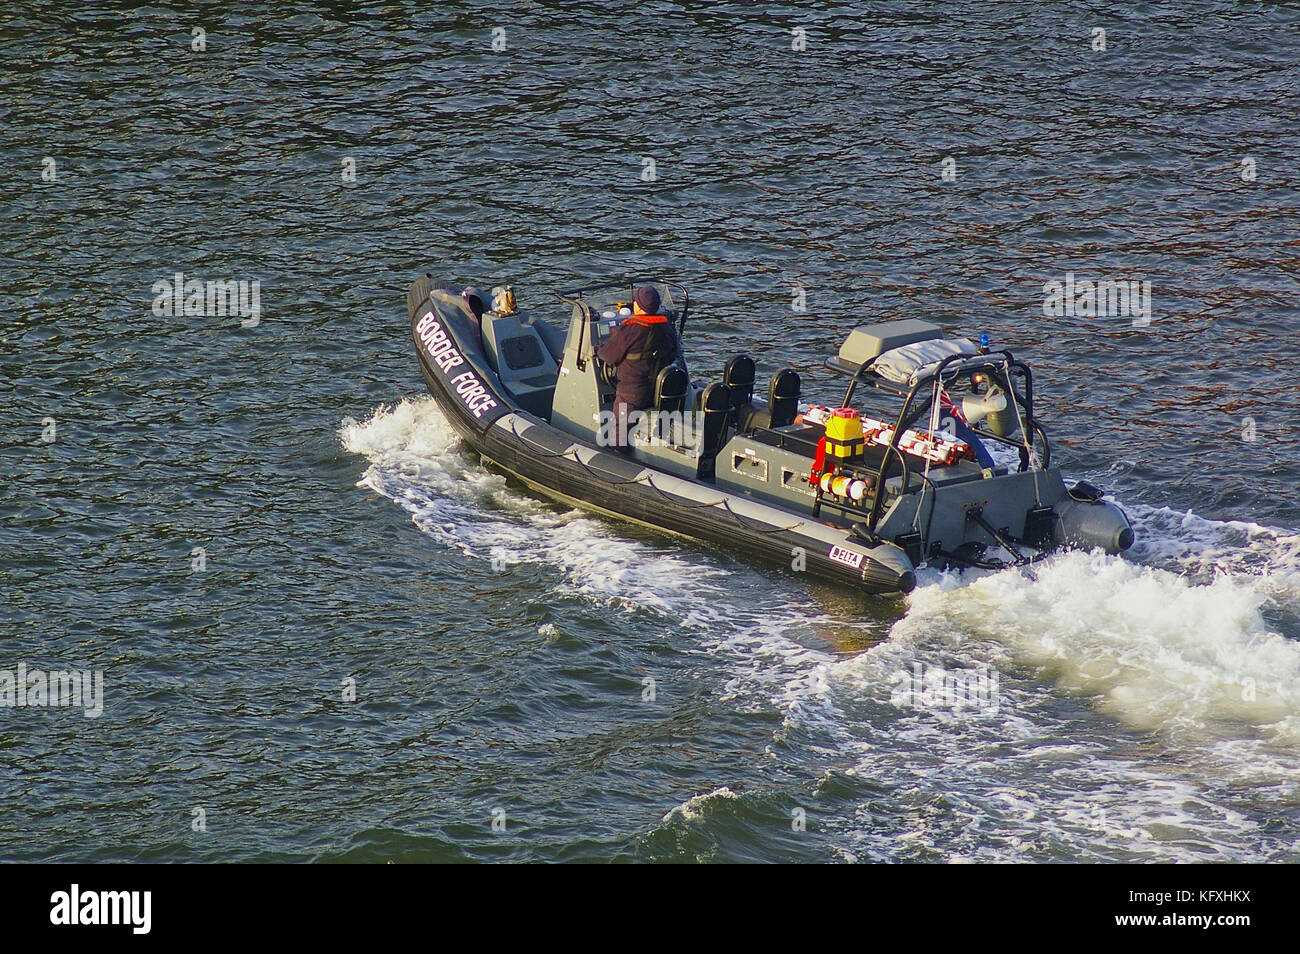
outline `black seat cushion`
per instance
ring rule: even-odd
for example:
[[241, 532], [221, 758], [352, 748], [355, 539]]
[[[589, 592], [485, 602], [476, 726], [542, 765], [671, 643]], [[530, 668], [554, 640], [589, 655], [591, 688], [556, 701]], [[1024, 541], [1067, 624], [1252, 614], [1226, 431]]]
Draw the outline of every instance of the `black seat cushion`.
[[689, 380], [685, 372], [675, 364], [661, 369], [656, 378], [655, 389], [655, 409], [666, 412], [684, 412], [686, 398], [689, 388]]
[[731, 400], [730, 387], [720, 382], [713, 382], [704, 389], [701, 399], [701, 412], [703, 416], [701, 457], [708, 459], [716, 456], [725, 442], [727, 425], [731, 415]]
[[737, 411], [752, 401], [756, 372], [755, 362], [748, 355], [735, 355], [727, 361], [723, 373], [723, 381], [731, 390], [731, 405]]
[[797, 413], [801, 386], [801, 378], [793, 368], [783, 368], [772, 376], [769, 387], [768, 402], [768, 411], [770, 415], [769, 427], [783, 427], [792, 424]]

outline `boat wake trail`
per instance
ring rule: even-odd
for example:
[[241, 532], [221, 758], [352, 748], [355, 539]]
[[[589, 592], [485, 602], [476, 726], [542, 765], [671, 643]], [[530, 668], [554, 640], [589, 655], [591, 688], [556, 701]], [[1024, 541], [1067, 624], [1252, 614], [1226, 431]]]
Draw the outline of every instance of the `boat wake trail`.
[[[906, 810], [897, 827], [923, 826], [875, 837], [849, 825], [849, 853], [874, 857], [958, 860], [1297, 860], [1300, 856], [1300, 638], [1300, 535], [1251, 524], [1209, 521], [1191, 514], [1130, 507], [1141, 544], [1128, 558], [1074, 552], [1057, 554], [1030, 570], [924, 575], [889, 640], [831, 667], [826, 679], [838, 699], [871, 699], [889, 721], [893, 746], [862, 744], [863, 724], [852, 724], [862, 702], [842, 706], [845, 749], [858, 755], [851, 773], [889, 782]], [[952, 690], [992, 671], [999, 677], [991, 692], [974, 699]]]
[[460, 439], [431, 398], [379, 408], [366, 422], [344, 420], [339, 434], [345, 449], [367, 457], [372, 462], [358, 483], [404, 507], [419, 528], [441, 544], [473, 558], [509, 566], [532, 563], [556, 567], [564, 573], [561, 590], [619, 608], [675, 615], [674, 608], [702, 600], [712, 603], [723, 591], [724, 568], [698, 566], [669, 546], [658, 547], [615, 535], [608, 524], [573, 511], [565, 512], [508, 487], [505, 478], [483, 469], [460, 451]]
[[460, 449], [460, 440], [431, 398], [379, 408], [366, 422], [343, 421], [339, 434], [345, 449], [367, 457], [371, 463], [358, 483], [404, 507], [418, 527], [440, 544], [482, 561], [498, 559], [506, 565], [535, 564], [556, 568], [563, 574], [555, 590], [629, 613], [650, 612], [679, 632], [690, 632], [692, 643], [729, 660], [733, 671], [723, 689], [725, 698], [776, 698], [782, 708], [796, 713], [808, 705], [819, 705], [823, 667], [835, 657], [825, 649], [827, 630], [858, 629], [858, 623], [833, 620], [798, 587], [772, 585], [771, 579], [748, 567], [720, 564], [701, 551], [685, 552], [678, 545], [634, 539], [620, 534], [613, 524], [554, 507], [509, 488], [505, 480], [471, 461]]
[[1280, 742], [1300, 742], [1300, 641], [1289, 639], [1270, 625], [1263, 613], [1277, 578], [1222, 571], [1206, 582], [1194, 583], [1188, 576], [1099, 554], [1063, 553], [1029, 573], [996, 573], [966, 582], [950, 575], [914, 593], [909, 616], [894, 628], [897, 642], [922, 642], [946, 627], [960, 634], [961, 641], [986, 640], [989, 660], [1001, 666], [1030, 666], [1064, 692], [1095, 698], [1097, 708], [1137, 728], [1208, 734], [1232, 724], [1257, 728], [1261, 737]]
[[[382, 408], [364, 423], [343, 422], [343, 446], [371, 461], [359, 483], [400, 504], [437, 543], [477, 559], [536, 564], [559, 570], [558, 592], [632, 613], [650, 612], [708, 652], [700, 665], [722, 669], [721, 699], [740, 713], [776, 709], [783, 717], [774, 732], [774, 751], [795, 750], [798, 764], [869, 786], [872, 794], [823, 807], [822, 829], [844, 857], [922, 860], [1300, 860], [1300, 533], [1152, 508], [1128, 507], [1140, 541], [1127, 558], [1077, 552], [1056, 554], [1030, 569], [958, 573], [923, 572], [902, 616], [870, 621], [818, 598], [788, 578], [745, 568], [672, 544], [639, 539], [606, 522], [563, 511], [507, 487], [505, 480], [472, 462], [431, 399]], [[976, 697], [948, 690], [980, 684]], [[743, 779], [728, 783], [743, 798]]]

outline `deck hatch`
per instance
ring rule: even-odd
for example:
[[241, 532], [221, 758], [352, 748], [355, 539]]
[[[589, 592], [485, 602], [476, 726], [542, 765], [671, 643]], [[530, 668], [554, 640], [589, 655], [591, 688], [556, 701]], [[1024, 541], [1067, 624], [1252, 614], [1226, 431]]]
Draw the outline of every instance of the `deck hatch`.
[[731, 456], [731, 468], [733, 472], [753, 479], [765, 482], [768, 480], [768, 461], [764, 459], [733, 452]]

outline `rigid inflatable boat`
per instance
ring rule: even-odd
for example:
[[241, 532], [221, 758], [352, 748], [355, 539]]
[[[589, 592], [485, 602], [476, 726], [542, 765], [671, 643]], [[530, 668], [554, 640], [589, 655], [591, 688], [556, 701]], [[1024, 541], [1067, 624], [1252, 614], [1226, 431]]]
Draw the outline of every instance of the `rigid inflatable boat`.
[[[728, 360], [717, 381], [692, 380], [685, 353], [689, 295], [679, 284], [653, 280], [578, 289], [561, 297], [568, 325], [516, 310], [511, 290], [498, 288], [492, 307], [479, 318], [452, 286], [424, 275], [408, 289], [408, 310], [416, 351], [428, 388], [457, 432], [486, 464], [565, 504], [683, 536], [718, 543], [740, 554], [879, 594], [912, 590], [918, 566], [999, 568], [1027, 564], [1060, 547], [1123, 551], [1135, 541], [1126, 514], [1087, 483], [1066, 487], [1035, 407], [1032, 371], [1009, 351], [949, 336], [936, 324], [912, 319], [857, 326], [825, 365], [847, 379], [843, 396], [822, 406], [803, 394], [798, 372], [784, 367], [771, 376], [764, 399], [756, 395], [755, 361], [745, 354]], [[636, 286], [653, 285], [683, 347], [655, 376], [653, 405], [630, 420], [626, 450], [610, 446], [615, 384], [595, 353], [629, 312]]]

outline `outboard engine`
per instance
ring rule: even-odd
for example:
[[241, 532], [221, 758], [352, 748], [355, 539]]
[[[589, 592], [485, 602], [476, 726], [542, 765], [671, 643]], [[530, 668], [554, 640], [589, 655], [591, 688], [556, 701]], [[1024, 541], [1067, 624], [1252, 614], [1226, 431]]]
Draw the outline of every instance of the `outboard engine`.
[[1131, 548], [1136, 538], [1126, 514], [1116, 505], [1102, 499], [1102, 491], [1084, 482], [1079, 482], [1055, 507], [1057, 514], [1053, 535], [1057, 545], [1074, 549], [1089, 550], [1099, 547], [1109, 554], [1116, 554]]

